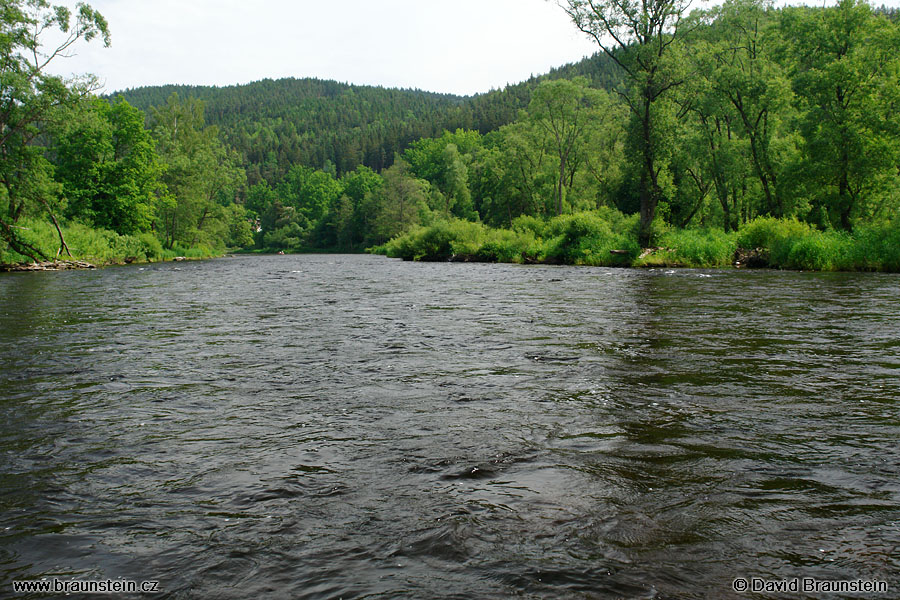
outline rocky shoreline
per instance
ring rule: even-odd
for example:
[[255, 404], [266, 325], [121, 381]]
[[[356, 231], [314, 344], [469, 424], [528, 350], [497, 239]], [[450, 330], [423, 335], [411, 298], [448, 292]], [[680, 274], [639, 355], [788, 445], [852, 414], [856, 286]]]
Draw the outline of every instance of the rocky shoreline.
[[0, 264], [0, 271], [10, 272], [57, 271], [83, 269], [97, 269], [96, 265], [83, 261], [72, 260], [74, 261], [51, 261], [17, 264]]

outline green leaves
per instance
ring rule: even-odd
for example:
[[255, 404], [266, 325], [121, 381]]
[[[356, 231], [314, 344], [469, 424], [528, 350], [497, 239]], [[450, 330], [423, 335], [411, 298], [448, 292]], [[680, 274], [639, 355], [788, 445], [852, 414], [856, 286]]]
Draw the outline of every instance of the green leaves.
[[144, 114], [121, 99], [112, 103], [93, 98], [61, 113], [55, 138], [57, 178], [63, 185], [63, 191], [68, 201], [65, 216], [124, 234], [130, 234], [148, 230], [151, 226], [155, 201], [163, 168], [149, 132], [144, 129]]
[[[52, 6], [45, 0], [4, 0], [0, 5], [0, 185], [7, 209], [0, 217], [0, 237], [12, 248], [36, 259], [18, 239], [13, 225], [19, 218], [59, 209], [58, 186], [49, 176], [50, 166], [33, 143], [48, 130], [48, 122], [58, 109], [74, 105], [91, 87], [91, 78], [83, 78], [67, 84], [61, 78], [46, 74], [45, 69], [54, 60], [65, 55], [80, 40], [90, 40], [100, 35], [108, 46], [109, 36], [107, 23], [100, 14], [84, 4], [77, 5], [78, 15], [73, 26], [69, 9], [61, 6]], [[58, 45], [44, 49], [47, 31], [58, 29], [63, 35]], [[60, 244], [64, 244], [60, 232]]]
[[225, 210], [245, 183], [245, 174], [239, 163], [237, 155], [226, 147], [219, 138], [217, 127], [205, 127], [203, 103], [193, 98], [182, 100], [174, 93], [164, 106], [152, 111], [153, 135], [165, 166], [162, 179], [175, 202], [160, 203], [157, 208], [157, 229], [162, 232], [165, 246], [171, 249], [177, 241], [189, 247], [201, 243], [216, 245], [226, 238], [229, 218]]
[[896, 111], [891, 109], [900, 80], [898, 76], [898, 27], [883, 17], [874, 15], [869, 5], [858, 0], [841, 0], [835, 7], [824, 10], [810, 10], [799, 7], [784, 10], [780, 24], [786, 41], [785, 58], [791, 69], [798, 107], [802, 112], [799, 129], [802, 136], [802, 168], [798, 170], [815, 214], [821, 214], [822, 225], [850, 230], [858, 219], [872, 214], [876, 204], [883, 202], [898, 185], [897, 165], [900, 161]]

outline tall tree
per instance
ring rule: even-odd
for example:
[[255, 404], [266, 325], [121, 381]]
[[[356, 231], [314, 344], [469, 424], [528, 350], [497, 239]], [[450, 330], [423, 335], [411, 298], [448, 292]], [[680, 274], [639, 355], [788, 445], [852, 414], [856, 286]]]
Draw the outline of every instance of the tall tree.
[[[544, 81], [535, 89], [527, 110], [528, 119], [545, 135], [545, 145], [556, 159], [555, 212], [559, 216], [567, 206], [571, 209], [579, 202], [575, 197], [567, 203], [567, 198], [578, 182], [580, 171], [587, 171], [593, 181], [601, 186], [608, 184], [609, 175], [615, 162], [612, 152], [618, 151], [620, 123], [616, 122], [621, 116], [617, 106], [613, 105], [605, 91], [590, 88], [587, 78], [579, 77], [572, 80], [561, 79]], [[586, 203], [582, 200], [582, 209], [593, 208], [591, 200]]]
[[382, 243], [422, 223], [424, 217], [429, 211], [427, 204], [430, 186], [427, 181], [413, 177], [408, 164], [401, 159], [397, 161], [383, 173], [384, 185], [378, 190], [370, 194], [370, 201], [376, 201], [372, 208], [377, 211], [373, 224], [372, 238], [377, 243]]
[[639, 176], [640, 214], [639, 242], [644, 246], [650, 245], [651, 227], [659, 203], [663, 196], [662, 182], [667, 161], [667, 147], [666, 122], [669, 117], [661, 102], [671, 90], [685, 81], [672, 47], [686, 34], [682, 19], [691, 5], [691, 0], [566, 0], [559, 3], [578, 28], [593, 39], [604, 53], [612, 59], [625, 74], [629, 89], [620, 92], [630, 109], [631, 115], [630, 139]]
[[542, 82], [534, 92], [528, 107], [528, 115], [550, 138], [550, 144], [558, 161], [558, 174], [556, 184], [556, 215], [563, 213], [563, 204], [568, 186], [570, 168], [577, 163], [577, 154], [590, 120], [590, 112], [592, 101], [596, 96], [595, 91], [588, 88], [586, 79], [578, 78], [574, 80], [556, 80]]
[[770, 0], [729, 0], [710, 12], [716, 20], [714, 33], [716, 37], [708, 62], [700, 72], [706, 78], [716, 94], [727, 101], [734, 113], [749, 144], [750, 158], [763, 193], [763, 212], [779, 217], [790, 216], [796, 209], [785, 194], [782, 175], [792, 160], [794, 145], [789, 139], [790, 135], [792, 93], [789, 80], [784, 70], [773, 58], [774, 24]]
[[783, 9], [781, 22], [783, 35], [788, 44], [793, 83], [803, 115], [800, 128], [804, 143], [802, 172], [807, 179], [814, 211], [825, 214], [825, 223], [851, 231], [854, 219], [897, 187], [900, 144], [897, 140], [897, 106], [900, 69], [900, 29], [884, 16], [874, 14], [870, 6], [862, 0], [839, 0], [836, 6], [823, 9], [800, 7]]
[[144, 114], [121, 99], [111, 103], [95, 98], [82, 102], [77, 108], [64, 112], [55, 141], [56, 178], [63, 186], [63, 192], [67, 200], [66, 215], [123, 234], [149, 230], [162, 168], [151, 136], [144, 126]]
[[214, 243], [214, 236], [208, 235], [210, 226], [227, 218], [221, 208], [234, 200], [227, 197], [244, 184], [245, 175], [234, 152], [226, 148], [219, 138], [217, 127], [205, 126], [203, 102], [192, 98], [183, 101], [174, 93], [165, 105], [151, 111], [151, 120], [160, 155], [166, 166], [162, 179], [172, 195], [161, 202], [157, 210], [157, 229], [167, 247], [172, 248], [177, 241], [191, 247], [199, 242]]
[[[49, 176], [52, 170], [35, 141], [59, 107], [70, 105], [96, 88], [94, 80], [87, 77], [68, 82], [47, 72], [48, 66], [57, 59], [65, 57], [78, 41], [89, 41], [98, 37], [108, 46], [110, 40], [107, 21], [88, 5], [79, 2], [74, 15], [68, 7], [51, 5], [45, 0], [3, 0], [0, 4], [0, 204], [6, 204], [0, 212], [0, 237], [15, 251], [34, 260], [44, 255], [21, 239], [15, 225], [20, 217], [45, 210], [56, 223], [55, 211], [60, 207], [54, 206], [58, 189]], [[55, 30], [60, 31], [59, 43], [46, 48], [47, 34]], [[66, 246], [57, 222], [61, 247]]]

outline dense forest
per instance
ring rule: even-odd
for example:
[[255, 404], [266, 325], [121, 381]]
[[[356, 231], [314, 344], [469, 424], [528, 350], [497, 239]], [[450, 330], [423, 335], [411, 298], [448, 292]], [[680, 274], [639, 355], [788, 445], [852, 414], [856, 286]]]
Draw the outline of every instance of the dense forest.
[[178, 86], [173, 85], [127, 90], [116, 95], [145, 112], [164, 103], [175, 93], [182, 98], [198, 98], [204, 100], [206, 121], [220, 128], [224, 142], [239, 153], [246, 168], [249, 185], [282, 179], [292, 167], [298, 165], [324, 169], [342, 175], [363, 165], [379, 172], [393, 164], [395, 156], [417, 139], [438, 137], [445, 131], [467, 129], [487, 133], [516, 120], [519, 111], [527, 106], [532, 91], [541, 80], [581, 76], [589, 78], [596, 87], [609, 87], [620, 79], [616, 67], [607, 57], [598, 54], [579, 63], [562, 67], [542, 76], [486, 94], [466, 98], [411, 90], [386, 89], [311, 79], [266, 80], [240, 86], [218, 87]]
[[[358, 251], [369, 248], [403, 258], [604, 264], [761, 265], [820, 269], [900, 269], [900, 30], [896, 12], [849, 0], [827, 8], [773, 6], [756, 0], [736, 0], [688, 14], [687, 3], [564, 2], [574, 25], [599, 43], [596, 56], [484, 95], [463, 97], [305, 79], [268, 80], [224, 88], [168, 86], [131, 90], [100, 98], [90, 77], [67, 83], [45, 72], [75, 42], [108, 42], [108, 28], [101, 15], [83, 5], [75, 15], [38, 0], [14, 0], [4, 3], [0, 55], [3, 93], [0, 99], [0, 262], [46, 259], [62, 253], [103, 261], [210, 255], [229, 249]], [[56, 52], [37, 53], [38, 34], [52, 26], [70, 34]]]

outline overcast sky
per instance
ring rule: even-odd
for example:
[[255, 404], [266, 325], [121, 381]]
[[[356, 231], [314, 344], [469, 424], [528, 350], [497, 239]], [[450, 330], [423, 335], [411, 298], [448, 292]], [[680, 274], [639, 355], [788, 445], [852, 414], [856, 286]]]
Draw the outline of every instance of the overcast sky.
[[[106, 83], [105, 93], [141, 86], [173, 83], [211, 85], [241, 84], [266, 78], [314, 77], [358, 84], [410, 88], [467, 95], [504, 87], [594, 53], [596, 46], [577, 31], [554, 1], [541, 0], [235, 0], [87, 0], [108, 19], [113, 43], [108, 49], [96, 41], [78, 46], [76, 57], [56, 62], [54, 72], [63, 75], [93, 73]], [[75, 1], [61, 0], [72, 7]]]

